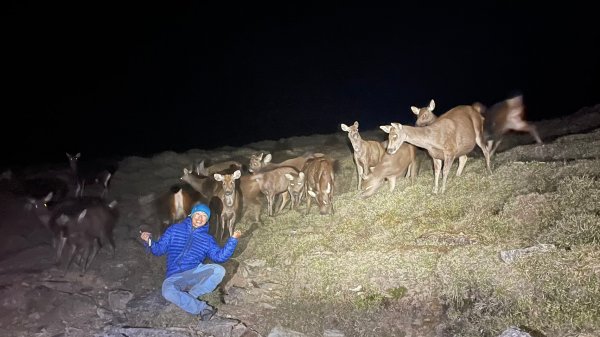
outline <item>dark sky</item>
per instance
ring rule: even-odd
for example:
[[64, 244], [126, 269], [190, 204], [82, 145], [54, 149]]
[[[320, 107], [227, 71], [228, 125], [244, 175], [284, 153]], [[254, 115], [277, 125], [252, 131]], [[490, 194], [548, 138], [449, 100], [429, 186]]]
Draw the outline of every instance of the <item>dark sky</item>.
[[359, 121], [364, 131], [392, 121], [414, 124], [410, 105], [424, 106], [434, 97], [438, 114], [458, 105], [479, 101], [490, 106], [516, 92], [524, 93], [528, 119], [537, 120], [557, 117], [600, 102], [600, 35], [593, 9], [570, 1], [559, 5], [523, 5], [521, 1], [500, 1], [461, 6], [458, 1], [426, 2], [374, 7], [338, 5], [268, 4], [205, 1], [183, 2], [83, 2], [66, 4], [18, 1], [6, 6], [2, 20], [4, 116], [13, 115], [15, 122], [3, 122], [2, 144], [8, 151], [7, 162], [67, 161], [64, 152], [82, 152], [84, 156], [149, 155], [166, 150], [184, 151], [193, 148], [209, 149], [224, 145], [240, 146], [254, 141], [318, 133], [340, 133], [339, 124]]

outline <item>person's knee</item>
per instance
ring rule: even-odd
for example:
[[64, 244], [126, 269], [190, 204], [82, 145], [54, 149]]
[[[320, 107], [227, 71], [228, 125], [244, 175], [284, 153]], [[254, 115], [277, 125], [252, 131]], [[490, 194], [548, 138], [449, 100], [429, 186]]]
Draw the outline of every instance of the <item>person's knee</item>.
[[166, 299], [171, 302], [173, 302], [176, 297], [176, 290], [173, 286], [172, 284], [164, 282], [162, 286], [162, 296]]
[[212, 266], [213, 268], [213, 277], [217, 277], [221, 280], [224, 276], [226, 272], [225, 268], [223, 266], [216, 264]]

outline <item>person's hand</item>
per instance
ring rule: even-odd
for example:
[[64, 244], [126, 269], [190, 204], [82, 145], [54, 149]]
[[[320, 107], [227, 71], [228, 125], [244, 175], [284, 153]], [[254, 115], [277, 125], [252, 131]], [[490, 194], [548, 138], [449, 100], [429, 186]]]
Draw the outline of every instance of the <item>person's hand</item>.
[[147, 243], [150, 237], [151, 237], [151, 233], [149, 232], [141, 232], [140, 230], [140, 238]]
[[241, 237], [241, 231], [239, 230], [235, 230], [232, 236], [232, 237], [237, 239]]

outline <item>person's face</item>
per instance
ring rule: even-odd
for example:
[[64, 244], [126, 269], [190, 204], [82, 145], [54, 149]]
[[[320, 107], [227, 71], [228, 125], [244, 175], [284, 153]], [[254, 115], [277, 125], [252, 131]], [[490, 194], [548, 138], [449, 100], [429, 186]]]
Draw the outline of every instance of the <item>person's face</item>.
[[203, 212], [197, 212], [192, 215], [192, 224], [194, 228], [198, 228], [206, 224], [208, 220], [208, 219], [207, 215]]

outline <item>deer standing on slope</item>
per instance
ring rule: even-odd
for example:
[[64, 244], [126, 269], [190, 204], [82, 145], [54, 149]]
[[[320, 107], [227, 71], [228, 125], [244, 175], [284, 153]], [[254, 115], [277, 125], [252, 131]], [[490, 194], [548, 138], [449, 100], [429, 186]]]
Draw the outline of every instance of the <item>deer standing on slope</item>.
[[426, 149], [434, 162], [434, 178], [435, 182], [433, 190], [434, 195], [438, 193], [438, 183], [443, 163], [443, 179], [441, 193], [445, 192], [447, 178], [452, 164], [457, 156], [460, 160], [457, 172], [457, 176], [461, 175], [467, 160], [467, 153], [471, 152], [476, 145], [480, 147], [485, 157], [488, 172], [491, 173], [490, 155], [485, 143], [483, 132], [483, 118], [475, 106], [462, 105], [449, 110], [430, 125], [422, 127], [414, 127], [393, 123], [379, 127], [389, 134], [387, 152], [393, 155], [404, 142]]
[[[491, 157], [496, 151], [506, 133], [512, 130], [517, 131], [529, 132], [538, 144], [543, 144], [534, 125], [525, 121], [524, 116], [523, 96], [517, 96], [497, 103], [488, 109], [481, 103], [474, 103], [473, 106], [482, 112], [484, 119], [484, 136], [487, 143], [487, 147]], [[419, 108], [411, 105], [411, 109], [417, 117], [416, 126], [426, 126], [431, 124], [438, 118], [433, 112], [435, 105], [433, 98], [427, 107]]]
[[83, 166], [78, 164], [78, 161], [81, 156], [80, 152], [73, 156], [68, 153], [66, 153], [72, 173], [75, 179], [76, 187], [75, 196], [83, 196], [85, 187], [86, 185], [99, 184], [103, 187], [100, 196], [104, 197], [108, 191], [108, 187], [112, 174], [108, 169], [101, 167]]
[[347, 132], [354, 151], [353, 155], [357, 170], [358, 180], [357, 190], [361, 190], [362, 181], [370, 172], [370, 168], [376, 166], [381, 160], [385, 152], [385, 148], [380, 142], [371, 140], [367, 141], [362, 139], [358, 131], [359, 124], [356, 120], [352, 126], [348, 126], [345, 124], [341, 124], [341, 129], [346, 132]]
[[216, 195], [222, 201], [222, 209], [219, 218], [219, 226], [221, 231], [220, 236], [220, 240], [222, 241], [225, 228], [227, 228], [231, 237], [234, 231], [234, 227], [239, 214], [241, 211], [241, 203], [238, 191], [239, 186], [235, 181], [241, 177], [241, 170], [237, 170], [232, 174], [227, 174], [223, 175], [218, 173], [214, 173], [214, 179], [222, 184]]

